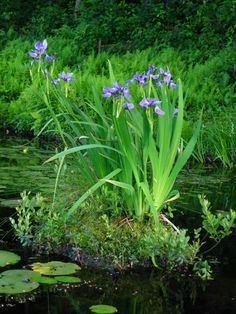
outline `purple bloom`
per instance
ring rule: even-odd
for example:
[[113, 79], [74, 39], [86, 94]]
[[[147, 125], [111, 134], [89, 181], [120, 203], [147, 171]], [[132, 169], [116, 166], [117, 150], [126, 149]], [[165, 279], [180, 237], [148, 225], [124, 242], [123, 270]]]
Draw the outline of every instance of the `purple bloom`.
[[121, 89], [121, 85], [117, 82], [114, 82], [112, 86], [116, 91], [120, 90]]
[[149, 103], [148, 99], [147, 98], [143, 98], [139, 103], [140, 106], [143, 107], [148, 107]]
[[31, 59], [38, 59], [38, 52], [36, 51], [31, 51], [30, 53], [29, 51], [29, 56], [33, 58]]
[[129, 93], [129, 89], [128, 89], [126, 84], [123, 86], [121, 86], [118, 82], [114, 82], [112, 85], [112, 87], [103, 87], [103, 97], [110, 98], [108, 97], [115, 96], [116, 98], [120, 96], [124, 96], [126, 98], [131, 98], [131, 95]]
[[156, 66], [150, 65], [149, 64], [148, 69], [149, 73], [153, 73], [156, 69]]
[[143, 85], [147, 85], [148, 83], [149, 78], [152, 78], [154, 80], [158, 80], [160, 76], [160, 75], [164, 75], [164, 73], [168, 74], [162, 69], [161, 68], [159, 73], [155, 73], [156, 69], [156, 67], [152, 65], [149, 65], [148, 67], [148, 71], [144, 72], [145, 73], [139, 74], [137, 71], [133, 78], [135, 80], [140, 84]]
[[74, 82], [73, 78], [72, 80], [73, 73], [71, 72], [67, 72], [67, 73], [63, 71], [63, 72], [59, 74], [58, 78], [64, 80], [66, 82]]
[[154, 110], [155, 113], [162, 116], [166, 113], [165, 112], [161, 110], [157, 105]]
[[161, 75], [164, 75], [165, 71], [161, 68], [160, 67], [159, 72]]
[[58, 77], [57, 79], [50, 80], [52, 81], [50, 82], [54, 85], [58, 85], [58, 84], [60, 80]]
[[127, 80], [126, 80], [125, 84], [128, 84], [133, 82], [135, 80], [132, 78]]
[[132, 103], [125, 102], [122, 107], [126, 110], [130, 110], [134, 108], [134, 104]]
[[112, 88], [107, 87], [103, 87], [103, 97], [104, 97], [108, 98], [112, 96], [113, 92]]
[[164, 83], [170, 83], [171, 81], [171, 74], [169, 72], [165, 72], [164, 77]]
[[162, 76], [162, 80], [161, 80], [155, 84], [158, 86], [160, 86], [164, 84], [164, 83], [169, 84], [169, 87], [174, 89], [175, 88], [177, 87], [176, 83], [173, 82], [171, 73], [170, 73], [168, 69], [165, 72], [164, 69], [160, 68], [159, 71], [160, 75]]
[[154, 106], [161, 104], [161, 101], [157, 101], [156, 98], [153, 98], [149, 99], [149, 105]]
[[147, 85], [147, 81], [146, 83], [145, 79], [148, 79], [148, 72], [144, 72], [144, 73], [140, 75], [137, 71], [133, 78], [135, 80], [139, 83], [137, 84], [146, 85]]
[[51, 61], [53, 61], [55, 58], [52, 56], [46, 55], [46, 60]]
[[131, 95], [129, 93], [129, 89], [127, 87], [123, 87], [121, 91], [123, 92], [123, 96], [127, 98], [131, 98]]
[[170, 83], [170, 88], [175, 89], [177, 86], [177, 84], [172, 81]]
[[174, 116], [177, 112], [178, 114], [178, 109], [176, 108], [174, 108], [173, 110], [173, 114]]
[[142, 107], [155, 106], [160, 104], [162, 102], [155, 99], [157, 98], [143, 98], [139, 103], [140, 106]]
[[152, 77], [152, 79], [157, 80], [158, 79], [160, 75], [158, 74], [150, 74], [150, 77]]
[[47, 44], [47, 40], [45, 39], [44, 38], [43, 42], [37, 41], [34, 46], [35, 48], [35, 50], [31, 50], [29, 53], [30, 57], [34, 60], [39, 59], [43, 58], [41, 57], [46, 54]]
[[47, 41], [45, 38], [42, 43], [39, 41], [38, 40], [35, 44], [35, 49], [40, 52], [41, 55], [45, 54], [45, 52], [47, 48], [48, 44], [47, 45]]
[[164, 84], [164, 80], [160, 80], [162, 81], [159, 81], [155, 84], [158, 86], [162, 86]]

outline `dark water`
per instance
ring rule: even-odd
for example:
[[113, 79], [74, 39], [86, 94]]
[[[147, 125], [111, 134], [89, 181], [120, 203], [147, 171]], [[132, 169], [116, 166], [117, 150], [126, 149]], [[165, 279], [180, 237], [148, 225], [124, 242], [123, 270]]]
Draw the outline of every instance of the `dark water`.
[[[80, 284], [75, 286], [59, 285], [51, 287], [42, 287], [29, 296], [22, 296], [18, 298], [6, 297], [0, 297], [0, 313], [45, 314], [43, 313], [58, 314], [91, 313], [89, 307], [94, 304], [110, 304], [117, 307], [120, 314], [204, 313], [236, 313], [236, 234], [223, 241], [216, 251], [219, 263], [214, 264], [214, 280], [203, 283], [186, 276], [169, 277], [167, 273], [155, 270], [149, 271], [141, 270], [124, 274], [111, 273], [83, 266], [79, 274], [82, 280]], [[0, 142], [0, 249], [11, 249], [22, 256], [22, 265], [46, 259], [21, 248], [14, 242], [6, 242], [12, 236], [10, 232], [6, 235], [6, 222], [3, 232], [1, 225], [5, 217], [14, 213], [13, 207], [15, 201], [23, 190], [29, 190], [33, 193], [38, 192], [49, 194], [53, 192], [56, 172], [54, 168], [55, 164], [41, 165], [48, 157], [54, 154], [54, 149], [47, 146], [43, 149], [36, 143], [17, 141], [1, 141]], [[181, 192], [181, 197], [175, 205], [180, 212], [179, 220], [180, 224], [190, 226], [194, 225], [199, 218], [200, 207], [197, 195], [204, 193], [211, 202], [214, 209], [236, 209], [236, 173], [219, 169], [209, 169], [196, 168], [183, 171], [175, 185]], [[191, 211], [193, 218], [186, 218], [185, 211]], [[63, 189], [67, 189], [67, 183], [62, 181]], [[59, 258], [52, 256], [48, 259], [54, 260]]]

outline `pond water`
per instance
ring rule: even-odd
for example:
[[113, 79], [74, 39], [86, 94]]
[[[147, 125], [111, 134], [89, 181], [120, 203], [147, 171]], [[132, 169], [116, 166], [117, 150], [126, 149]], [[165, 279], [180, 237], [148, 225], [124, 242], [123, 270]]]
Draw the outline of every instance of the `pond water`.
[[[79, 313], [83, 314], [90, 313], [89, 307], [94, 304], [109, 304], [117, 307], [120, 314], [205, 313], [236, 313], [236, 252], [235, 247], [236, 233], [223, 241], [217, 249], [218, 262], [214, 266], [214, 280], [205, 283], [194, 280], [190, 277], [170, 277], [162, 271], [153, 270], [149, 271], [140, 269], [126, 274], [110, 273], [106, 271], [84, 266], [79, 273], [82, 283], [75, 285], [58, 285], [47, 287], [42, 287], [28, 296], [14, 297], [0, 297], [0, 313], [67, 314]], [[43, 165], [44, 161], [56, 151], [48, 144], [43, 147], [36, 142], [4, 139], [0, 141], [0, 249], [12, 250], [22, 256], [21, 265], [26, 265], [35, 261], [54, 260], [59, 258], [54, 256], [47, 257], [39, 255], [21, 247], [15, 242], [10, 228], [7, 222], [3, 225], [6, 217], [14, 214], [14, 208], [20, 192], [24, 190], [49, 194], [53, 192], [56, 174], [54, 164]], [[177, 180], [176, 186], [181, 192], [181, 196], [176, 205], [180, 213], [179, 224], [195, 225], [199, 215], [200, 208], [197, 194], [205, 193], [214, 208], [227, 210], [231, 208], [236, 209], [236, 172], [211, 168], [205, 169], [200, 167], [192, 169], [185, 169]], [[63, 179], [60, 184], [64, 190], [69, 189], [69, 183]], [[192, 211], [191, 218], [185, 218], [185, 211]], [[66, 260], [63, 256], [60, 260]]]

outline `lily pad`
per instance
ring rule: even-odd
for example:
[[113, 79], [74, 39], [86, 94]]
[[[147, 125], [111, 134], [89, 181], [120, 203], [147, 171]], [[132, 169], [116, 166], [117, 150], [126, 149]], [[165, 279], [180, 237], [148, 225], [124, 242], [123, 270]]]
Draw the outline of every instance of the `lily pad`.
[[37, 278], [41, 277], [40, 275], [31, 271], [27, 270], [7, 270], [9, 271], [2, 272], [0, 275], [0, 294], [16, 294], [25, 293], [29, 292], [38, 288], [39, 284], [37, 281]]
[[33, 267], [32, 268], [34, 272], [37, 272], [44, 275], [54, 276], [61, 275], [69, 275], [74, 273], [81, 268], [76, 264], [72, 263], [66, 263], [59, 261], [50, 261], [52, 262], [44, 263], [35, 263], [29, 266]]
[[3, 267], [7, 265], [14, 264], [18, 263], [20, 261], [21, 257], [18, 255], [12, 252], [0, 250], [0, 267]]
[[13, 279], [16, 281], [23, 281], [29, 279], [33, 281], [39, 282], [37, 281], [40, 280], [41, 276], [40, 274], [30, 270], [22, 269], [15, 269], [13, 270], [9, 270], [5, 271], [0, 274], [0, 278], [5, 277], [12, 279]]
[[67, 283], [77, 283], [81, 282], [81, 279], [77, 277], [71, 276], [57, 276], [53, 279], [55, 279], [60, 282]]
[[93, 305], [89, 308], [93, 313], [102, 314], [110, 314], [118, 312], [117, 308], [113, 307], [114, 306], [99, 304], [101, 305]]
[[50, 284], [48, 285], [52, 284], [56, 284], [58, 282], [57, 279], [50, 277], [41, 276], [40, 274], [40, 278], [36, 281], [39, 283], [44, 284]]

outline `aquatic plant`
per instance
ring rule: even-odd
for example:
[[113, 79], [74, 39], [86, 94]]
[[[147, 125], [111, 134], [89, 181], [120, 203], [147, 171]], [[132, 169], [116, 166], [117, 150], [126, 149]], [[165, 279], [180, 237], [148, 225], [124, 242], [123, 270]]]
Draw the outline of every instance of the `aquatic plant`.
[[55, 277], [54, 277], [57, 282], [68, 283], [80, 283], [81, 281], [81, 279], [77, 277], [71, 276], [57, 276]]
[[99, 314], [110, 314], [118, 312], [117, 308], [113, 306], [109, 305], [100, 304], [98, 305], [93, 305], [89, 308], [91, 312]]
[[212, 212], [211, 207], [211, 203], [207, 200], [205, 195], [199, 195], [199, 200], [202, 207], [203, 228], [206, 230], [210, 237], [218, 242], [219, 241], [232, 233], [232, 229], [236, 227], [235, 220], [236, 222], [236, 211], [235, 211], [231, 209], [228, 211], [219, 211], [215, 213]]
[[24, 247], [31, 243], [34, 233], [35, 223], [39, 220], [36, 218], [40, 218], [40, 213], [46, 209], [46, 205], [43, 198], [40, 193], [37, 193], [35, 197], [30, 198], [30, 192], [23, 191], [21, 194], [22, 201], [20, 203], [16, 208], [17, 215], [17, 219], [10, 217], [9, 219], [14, 229], [16, 234], [19, 238]]
[[26, 293], [36, 289], [40, 286], [37, 280], [40, 276], [40, 275], [34, 272], [29, 270], [16, 269], [14, 270], [10, 270], [0, 273], [0, 294], [15, 294]]
[[59, 261], [50, 261], [52, 262], [42, 263], [37, 262], [30, 265], [32, 267], [33, 271], [44, 275], [54, 276], [59, 275], [69, 275], [74, 273], [81, 268], [76, 264], [72, 263], [66, 263]]
[[7, 265], [15, 264], [19, 262], [21, 258], [20, 256], [12, 252], [1, 250], [0, 251], [0, 267], [3, 267]]
[[[123, 85], [116, 82], [111, 65], [109, 65], [112, 87], [103, 87], [103, 97], [112, 99], [112, 104], [103, 104], [94, 89], [94, 104], [89, 103], [90, 110], [94, 111], [95, 121], [89, 117], [86, 113], [79, 110], [75, 113], [69, 114], [70, 104], [59, 91], [55, 90], [62, 105], [65, 110], [63, 114], [68, 124], [79, 139], [84, 134], [86, 143], [66, 150], [52, 157], [48, 161], [63, 157], [69, 154], [86, 151], [86, 157], [77, 156], [82, 174], [92, 182], [97, 181], [69, 210], [67, 216], [71, 215], [88, 196], [98, 188], [107, 183], [114, 187], [113, 189], [122, 188], [123, 202], [127, 211], [141, 220], [148, 214], [157, 222], [159, 215], [165, 204], [176, 199], [179, 195], [177, 191], [171, 191], [176, 178], [190, 156], [196, 142], [200, 127], [199, 123], [193, 136], [184, 149], [181, 145], [181, 136], [184, 112], [184, 103], [182, 85], [180, 79], [177, 84], [173, 82], [170, 71], [161, 69], [157, 70], [155, 66], [149, 66], [148, 70], [141, 74], [137, 73]], [[69, 140], [68, 146], [73, 145], [70, 141], [71, 135], [66, 135]], [[71, 121], [70, 115], [77, 121]], [[131, 97], [131, 88], [133, 92]]]
[[[80, 278], [73, 276], [65, 276], [69, 274], [73, 274], [81, 268], [77, 265], [72, 263], [68, 263], [57, 261], [52, 261], [47, 263], [35, 263], [30, 265], [33, 270], [22, 269], [18, 269], [8, 270], [0, 273], [0, 294], [15, 294], [26, 293], [36, 289], [39, 287], [39, 284], [44, 284], [48, 285], [57, 284], [58, 282], [67, 283], [77, 283], [82, 282]], [[0, 251], [0, 258], [2, 253], [4, 251]], [[7, 255], [2, 255], [4, 258]], [[47, 277], [49, 276], [55, 276], [53, 277]], [[19, 258], [21, 257], [15, 255]], [[41, 276], [46, 275], [48, 276]]]

